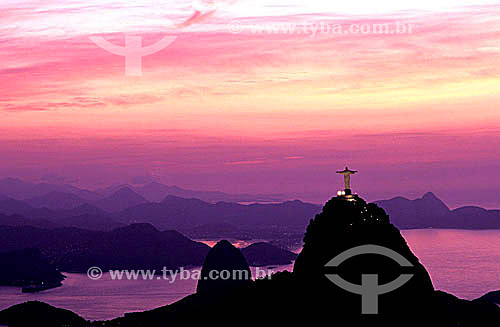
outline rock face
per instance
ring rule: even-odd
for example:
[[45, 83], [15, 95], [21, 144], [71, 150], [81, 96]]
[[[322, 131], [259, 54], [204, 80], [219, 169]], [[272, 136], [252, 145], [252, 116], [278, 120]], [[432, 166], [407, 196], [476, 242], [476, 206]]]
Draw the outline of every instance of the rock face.
[[45, 303], [35, 301], [32, 301], [16, 305], [0, 312], [0, 324], [12, 327], [45, 326], [58, 327], [62, 326], [81, 327], [90, 325], [84, 319], [72, 312], [67, 310], [56, 308]]
[[197, 286], [197, 293], [205, 294], [210, 293], [216, 293], [220, 294], [232, 290], [237, 289], [249, 284], [251, 280], [251, 274], [249, 266], [245, 258], [239, 250], [226, 240], [221, 240], [209, 252], [202, 267], [201, 276]]

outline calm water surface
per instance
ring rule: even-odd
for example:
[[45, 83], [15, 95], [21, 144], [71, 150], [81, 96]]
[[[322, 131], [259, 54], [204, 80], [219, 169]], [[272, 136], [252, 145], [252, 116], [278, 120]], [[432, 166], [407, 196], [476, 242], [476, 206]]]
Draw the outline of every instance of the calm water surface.
[[477, 231], [426, 229], [428, 230], [407, 230], [402, 232], [410, 247], [430, 274], [435, 288], [448, 292], [465, 299], [473, 299], [493, 290], [500, 290], [500, 230]]
[[[500, 231], [427, 230], [407, 230], [402, 232], [411, 248], [430, 273], [435, 287], [454, 294], [462, 298], [473, 299], [489, 291], [500, 289]], [[194, 292], [196, 288], [196, 281], [191, 279], [171, 281], [159, 280], [112, 280], [107, 273], [98, 281], [89, 280], [86, 274], [66, 274], [68, 278], [63, 282], [65, 286], [35, 294], [22, 294], [19, 288], [0, 287], [0, 310], [15, 304], [31, 300], [40, 300], [59, 307], [71, 310], [90, 320], [108, 319], [120, 316], [127, 312], [148, 310], [174, 302]], [[292, 265], [271, 268], [275, 271], [292, 269]]]

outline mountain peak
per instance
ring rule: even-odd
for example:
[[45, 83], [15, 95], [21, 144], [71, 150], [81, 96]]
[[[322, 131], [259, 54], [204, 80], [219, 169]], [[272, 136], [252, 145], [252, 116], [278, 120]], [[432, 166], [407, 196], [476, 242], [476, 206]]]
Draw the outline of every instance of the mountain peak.
[[421, 202], [422, 201], [428, 205], [429, 205], [433, 206], [428, 208], [441, 211], [445, 213], [447, 213], [449, 210], [448, 206], [432, 192], [428, 192], [421, 198]]
[[166, 186], [156, 181], [152, 181], [150, 182], [145, 184], [144, 187], [163, 187]]
[[148, 202], [145, 198], [135, 192], [130, 188], [128, 186], [124, 186], [108, 197], [97, 202], [96, 203], [97, 206], [102, 209], [109, 212], [118, 212], [137, 205], [143, 204]]
[[429, 199], [442, 201], [432, 192], [428, 192], [423, 195], [422, 199]]
[[[245, 258], [239, 249], [235, 248], [228, 240], [222, 240], [217, 243], [209, 252], [202, 267], [201, 276], [197, 286], [197, 293], [214, 293], [219, 294], [228, 290], [241, 287], [248, 284], [249, 280], [251, 280], [251, 274], [249, 266]], [[211, 279], [212, 273], [214, 271], [227, 271], [231, 272], [231, 278], [223, 280], [224, 279]], [[247, 272], [239, 278], [236, 277], [235, 272]]]
[[114, 193], [114, 195], [128, 195], [141, 196], [135, 192], [128, 186], [123, 186]]

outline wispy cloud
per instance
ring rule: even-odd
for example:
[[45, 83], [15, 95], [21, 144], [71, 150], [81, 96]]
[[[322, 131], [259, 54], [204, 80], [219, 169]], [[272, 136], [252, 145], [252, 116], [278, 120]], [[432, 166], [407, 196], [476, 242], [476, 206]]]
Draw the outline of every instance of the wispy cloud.
[[[217, 182], [223, 174], [243, 171], [254, 172], [245, 182], [252, 183], [252, 176], [271, 187], [282, 182], [276, 176], [282, 174], [297, 182], [311, 180], [324, 181], [326, 176], [313, 173], [315, 167], [332, 166], [345, 160], [362, 165], [396, 165], [402, 169], [415, 162], [458, 164], [460, 160], [470, 167], [476, 162], [499, 163], [492, 145], [498, 145], [498, 132], [491, 132], [488, 137], [470, 132], [494, 127], [499, 125], [500, 83], [498, 78], [500, 11], [499, 5], [475, 5], [470, 1], [460, 1], [465, 7], [442, 11], [430, 10], [452, 2], [424, 1], [417, 3], [421, 10], [387, 11], [391, 1], [378, 2], [368, 6], [385, 8], [377, 15], [362, 15], [354, 9], [356, 1], [345, 3], [319, 1], [239, 1], [213, 9], [209, 3], [200, 11], [189, 1], [128, 2], [108, 0], [31, 2], [6, 0], [0, 4], [0, 108], [1, 112], [0, 153], [11, 160], [0, 165], [0, 173], [26, 167], [33, 169], [33, 162], [63, 170], [85, 171], [89, 177], [100, 171], [102, 176], [127, 175], [136, 176], [138, 170], [167, 175], [181, 175], [195, 182], [203, 179], [200, 174]], [[273, 23], [316, 24], [321, 22], [343, 26], [397, 22], [416, 25], [414, 33], [397, 35], [318, 33], [314, 36], [276, 32], [251, 33], [251, 25]], [[133, 78], [124, 76], [124, 58], [107, 53], [90, 41], [89, 36], [99, 34], [115, 45], [124, 45], [124, 34], [142, 35], [144, 45], [155, 43], [166, 34], [178, 36], [175, 42], [164, 50], [143, 59], [143, 77]], [[229, 34], [228, 23], [236, 21], [247, 27], [239, 34]], [[117, 165], [119, 173], [105, 169]]]

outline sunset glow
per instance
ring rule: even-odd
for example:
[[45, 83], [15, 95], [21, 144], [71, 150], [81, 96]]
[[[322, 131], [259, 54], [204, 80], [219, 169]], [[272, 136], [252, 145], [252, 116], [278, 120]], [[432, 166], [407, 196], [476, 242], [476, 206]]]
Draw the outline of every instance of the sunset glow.
[[[410, 6], [400, 1], [329, 3], [322, 1], [250, 1], [190, 2], [92, 0], [84, 3], [73, 1], [4, 1], [0, 5], [0, 175], [34, 179], [53, 173], [73, 179], [82, 186], [97, 187], [148, 174], [168, 184], [230, 192], [280, 193], [319, 203], [339, 190], [334, 171], [347, 163], [361, 172], [353, 184], [371, 200], [396, 195], [419, 196], [428, 189], [437, 192], [451, 206], [474, 204], [490, 207], [500, 207], [500, 199], [493, 192], [500, 183], [500, 161], [500, 6], [493, 1], [421, 1]], [[142, 59], [142, 76], [125, 76], [125, 59], [101, 49], [88, 38], [97, 35], [123, 47], [125, 35], [141, 35], [144, 45], [155, 43], [167, 34], [178, 38], [163, 50]], [[304, 24], [338, 26], [385, 24], [414, 26], [412, 33], [379, 34], [303, 32]], [[257, 24], [295, 24], [300, 27], [293, 33], [252, 32]], [[228, 32], [228, 24], [236, 22], [243, 28], [239, 33]]]

